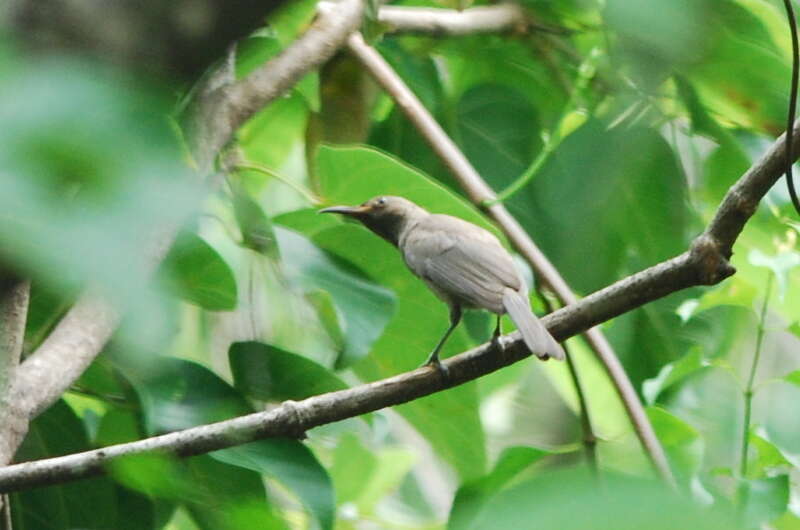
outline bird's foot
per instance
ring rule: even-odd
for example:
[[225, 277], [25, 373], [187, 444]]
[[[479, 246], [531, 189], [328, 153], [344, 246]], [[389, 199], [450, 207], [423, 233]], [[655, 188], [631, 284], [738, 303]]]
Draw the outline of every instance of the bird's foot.
[[446, 365], [442, 364], [438, 357], [431, 357], [420, 367], [433, 367], [438, 371], [442, 378], [445, 382], [449, 381], [449, 369]]
[[499, 352], [502, 353], [505, 351], [505, 345], [502, 340], [501, 334], [493, 334], [490, 342], [491, 346]]

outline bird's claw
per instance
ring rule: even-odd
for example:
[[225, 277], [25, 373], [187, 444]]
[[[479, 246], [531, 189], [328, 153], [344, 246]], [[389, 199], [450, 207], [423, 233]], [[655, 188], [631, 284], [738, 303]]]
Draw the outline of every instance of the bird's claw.
[[449, 381], [449, 369], [446, 365], [442, 364], [438, 358], [433, 358], [435, 359], [430, 359], [423, 364], [423, 367], [427, 366], [435, 368], [439, 373], [444, 381]]

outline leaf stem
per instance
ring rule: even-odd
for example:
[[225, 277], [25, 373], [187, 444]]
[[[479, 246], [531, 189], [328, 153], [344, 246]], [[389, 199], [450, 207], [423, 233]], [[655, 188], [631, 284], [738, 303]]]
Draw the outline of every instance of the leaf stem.
[[744, 403], [744, 416], [742, 436], [742, 449], [740, 463], [740, 478], [744, 478], [747, 474], [747, 460], [749, 448], [749, 435], [752, 407], [752, 400], [754, 392], [754, 379], [761, 353], [765, 328], [764, 324], [772, 287], [773, 273], [769, 271], [767, 282], [765, 295], [760, 314], [756, 340], [755, 350], [746, 386], [743, 391]]
[[317, 205], [321, 203], [321, 200], [308, 190], [289, 179], [283, 176], [271, 169], [258, 163], [238, 161], [235, 166], [235, 170], [240, 171], [250, 170], [261, 173], [276, 179], [294, 190], [304, 197], [307, 201], [313, 205]]

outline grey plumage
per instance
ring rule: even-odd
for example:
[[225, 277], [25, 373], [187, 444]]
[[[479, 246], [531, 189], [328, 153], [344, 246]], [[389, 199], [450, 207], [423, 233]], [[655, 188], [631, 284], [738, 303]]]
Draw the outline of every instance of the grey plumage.
[[517, 326], [527, 347], [540, 358], [564, 359], [564, 351], [530, 310], [526, 284], [515, 266], [511, 256], [491, 233], [469, 222], [447, 215], [430, 213], [405, 198], [388, 196], [374, 198], [357, 207], [332, 207], [320, 211], [348, 215], [357, 219], [374, 232], [399, 248], [409, 269], [424, 281], [431, 290], [450, 307], [451, 325], [427, 361], [438, 365], [438, 351], [461, 319], [461, 308], [478, 308], [488, 310], [498, 315], [498, 320], [495, 338], [499, 335], [499, 316], [507, 312]]

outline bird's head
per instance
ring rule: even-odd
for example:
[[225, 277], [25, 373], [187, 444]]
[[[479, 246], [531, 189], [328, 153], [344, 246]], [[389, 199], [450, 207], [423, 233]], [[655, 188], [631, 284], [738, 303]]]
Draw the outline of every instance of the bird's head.
[[411, 226], [429, 213], [414, 203], [402, 197], [396, 196], [377, 196], [357, 206], [336, 206], [323, 209], [318, 213], [338, 213], [358, 220], [371, 230], [391, 243], [397, 245], [403, 230], [407, 227]]

